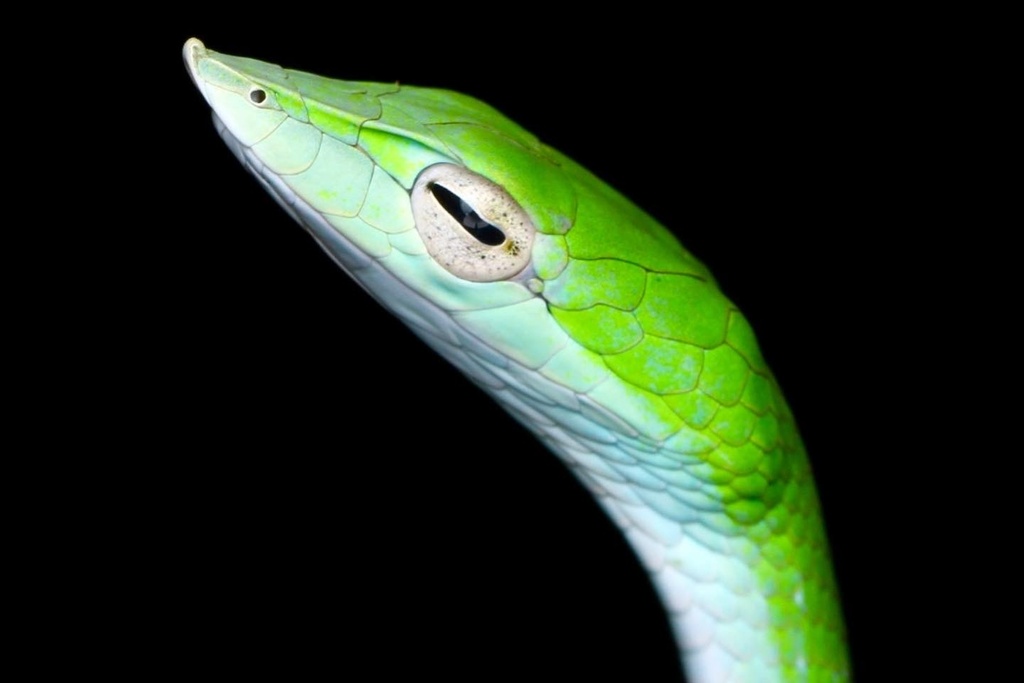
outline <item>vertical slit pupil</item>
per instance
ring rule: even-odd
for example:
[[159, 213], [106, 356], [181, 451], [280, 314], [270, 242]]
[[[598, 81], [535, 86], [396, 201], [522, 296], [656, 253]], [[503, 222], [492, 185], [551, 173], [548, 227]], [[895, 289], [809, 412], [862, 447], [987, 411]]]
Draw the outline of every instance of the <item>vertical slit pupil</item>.
[[432, 194], [446, 211], [468, 232], [475, 238], [482, 243], [489, 246], [496, 246], [502, 244], [505, 240], [505, 234], [497, 227], [483, 219], [468, 203], [446, 188], [435, 183], [430, 183], [429, 188]]

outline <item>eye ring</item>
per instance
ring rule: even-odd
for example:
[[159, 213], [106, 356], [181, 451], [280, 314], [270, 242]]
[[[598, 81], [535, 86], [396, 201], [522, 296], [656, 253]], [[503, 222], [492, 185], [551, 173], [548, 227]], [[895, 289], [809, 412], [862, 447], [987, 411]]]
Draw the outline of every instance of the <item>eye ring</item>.
[[415, 224], [427, 250], [437, 263], [457, 277], [475, 282], [489, 282], [510, 279], [522, 272], [530, 262], [535, 226], [523, 207], [500, 185], [460, 165], [444, 163], [430, 166], [420, 173], [412, 189], [411, 198]]

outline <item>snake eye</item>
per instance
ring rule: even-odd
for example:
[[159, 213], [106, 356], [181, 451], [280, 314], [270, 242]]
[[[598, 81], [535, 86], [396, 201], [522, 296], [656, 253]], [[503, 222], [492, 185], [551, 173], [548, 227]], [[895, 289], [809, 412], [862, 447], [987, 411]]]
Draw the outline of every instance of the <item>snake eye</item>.
[[535, 229], [527, 213], [501, 186], [461, 166], [450, 164], [437, 164], [422, 171], [412, 189], [412, 207], [416, 226], [430, 255], [443, 267], [454, 275], [470, 281], [485, 282], [507, 279], [521, 272], [529, 262]]

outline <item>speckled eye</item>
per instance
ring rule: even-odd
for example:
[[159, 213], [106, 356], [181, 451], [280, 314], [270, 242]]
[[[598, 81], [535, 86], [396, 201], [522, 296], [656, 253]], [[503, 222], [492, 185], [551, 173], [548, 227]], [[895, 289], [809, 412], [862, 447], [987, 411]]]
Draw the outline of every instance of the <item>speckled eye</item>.
[[412, 190], [412, 207], [416, 226], [430, 255], [443, 267], [457, 277], [475, 282], [489, 282], [508, 279], [522, 271], [529, 262], [535, 229], [525, 211], [502, 187], [464, 167], [452, 164], [438, 164], [421, 171]]

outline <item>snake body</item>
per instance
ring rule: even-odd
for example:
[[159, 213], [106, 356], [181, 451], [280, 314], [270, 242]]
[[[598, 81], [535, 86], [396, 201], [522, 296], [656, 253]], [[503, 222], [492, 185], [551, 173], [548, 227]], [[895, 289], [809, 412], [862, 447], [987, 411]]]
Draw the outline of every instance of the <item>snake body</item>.
[[841, 681], [850, 678], [843, 625], [819, 506], [807, 458], [789, 410], [742, 313], [721, 293], [710, 273], [668, 231], [609, 186], [484, 103], [453, 92], [396, 85], [333, 80], [211, 50], [193, 38], [183, 48], [188, 71], [213, 111], [216, 128], [230, 149], [273, 197], [363, 288], [493, 397], [565, 462], [617, 523], [646, 567], [670, 617], [687, 675], [693, 681]]

